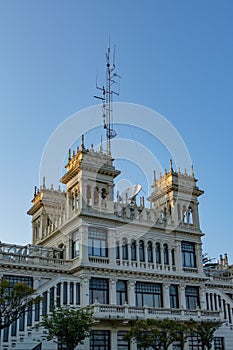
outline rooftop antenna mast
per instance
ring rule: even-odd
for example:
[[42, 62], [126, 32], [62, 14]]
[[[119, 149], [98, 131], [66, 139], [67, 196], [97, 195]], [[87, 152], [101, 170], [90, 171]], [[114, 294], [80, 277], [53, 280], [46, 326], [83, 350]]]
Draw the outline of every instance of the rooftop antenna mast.
[[[107, 151], [110, 156], [111, 154], [111, 139], [116, 137], [117, 133], [113, 128], [113, 95], [119, 96], [119, 80], [121, 77], [116, 73], [115, 58], [115, 47], [114, 45], [113, 58], [113, 62], [111, 65], [110, 47], [110, 43], [106, 55], [106, 78], [105, 85], [99, 87], [96, 81], [96, 88], [102, 91], [102, 96], [93, 96], [101, 100], [102, 100], [102, 108], [104, 129], [106, 129], [106, 133]], [[118, 91], [115, 91], [113, 87], [118, 86]]]

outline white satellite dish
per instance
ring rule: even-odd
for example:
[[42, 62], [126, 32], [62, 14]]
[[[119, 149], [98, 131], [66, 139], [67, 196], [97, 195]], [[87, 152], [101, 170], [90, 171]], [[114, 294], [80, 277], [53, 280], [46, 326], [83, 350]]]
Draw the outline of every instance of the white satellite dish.
[[142, 187], [140, 184], [136, 184], [132, 186], [131, 186], [125, 190], [121, 193], [120, 197], [123, 202], [128, 203], [133, 199], [135, 198], [137, 194], [141, 191]]

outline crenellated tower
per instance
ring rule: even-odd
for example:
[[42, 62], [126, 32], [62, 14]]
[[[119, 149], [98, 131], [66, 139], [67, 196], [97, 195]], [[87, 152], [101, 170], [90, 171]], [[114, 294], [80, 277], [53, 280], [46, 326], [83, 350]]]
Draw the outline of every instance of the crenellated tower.
[[204, 193], [197, 185], [197, 180], [194, 175], [193, 167], [192, 167], [190, 176], [186, 170], [182, 174], [179, 169], [177, 172], [173, 170], [172, 161], [170, 161], [170, 169], [168, 173], [165, 169], [165, 174], [160, 176], [157, 180], [155, 175], [152, 187], [153, 191], [149, 199], [151, 206], [160, 216], [160, 221], [176, 227], [184, 225], [189, 226], [198, 231], [200, 231], [198, 208], [198, 197]]

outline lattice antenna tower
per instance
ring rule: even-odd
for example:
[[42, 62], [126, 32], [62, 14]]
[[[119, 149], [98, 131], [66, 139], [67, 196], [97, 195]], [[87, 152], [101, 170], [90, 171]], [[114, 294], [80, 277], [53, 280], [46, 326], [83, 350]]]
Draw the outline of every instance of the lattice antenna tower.
[[119, 85], [120, 87], [119, 81], [121, 77], [117, 74], [116, 70], [115, 59], [115, 45], [114, 48], [112, 60], [112, 64], [111, 65], [110, 44], [106, 54], [106, 79], [105, 83], [102, 87], [98, 86], [97, 80], [96, 83], [96, 88], [102, 92], [102, 96], [93, 96], [96, 98], [102, 100], [102, 112], [104, 129], [106, 130], [106, 135], [107, 151], [110, 156], [111, 153], [111, 141], [117, 134], [113, 127], [113, 95], [119, 96]]

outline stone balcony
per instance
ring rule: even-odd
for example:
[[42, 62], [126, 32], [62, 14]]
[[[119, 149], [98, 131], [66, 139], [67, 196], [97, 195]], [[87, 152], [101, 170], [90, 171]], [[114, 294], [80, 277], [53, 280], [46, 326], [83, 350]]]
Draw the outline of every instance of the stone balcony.
[[98, 321], [106, 319], [109, 319], [121, 321], [125, 324], [130, 321], [135, 320], [151, 318], [154, 319], [162, 319], [167, 318], [174, 319], [178, 319], [183, 321], [187, 321], [191, 319], [198, 320], [220, 320], [220, 313], [216, 311], [200, 310], [201, 309], [194, 310], [172, 309], [159, 308], [155, 308], [144, 306], [145, 307], [129, 306], [128, 304], [122, 305], [104, 305], [96, 302], [90, 307], [93, 311], [94, 318]]

